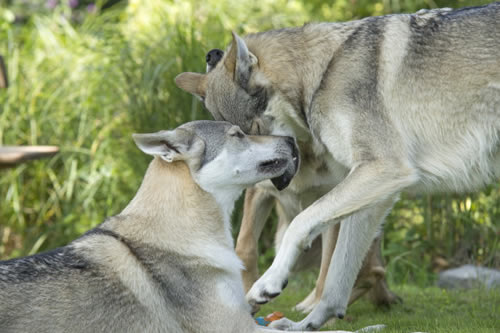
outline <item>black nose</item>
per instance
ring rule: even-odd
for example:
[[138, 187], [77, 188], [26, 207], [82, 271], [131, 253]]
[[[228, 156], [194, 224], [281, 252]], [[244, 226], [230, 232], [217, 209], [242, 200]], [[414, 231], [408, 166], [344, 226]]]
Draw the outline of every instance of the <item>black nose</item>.
[[220, 60], [223, 57], [224, 53], [222, 50], [218, 49], [213, 49], [209, 51], [206, 56], [206, 62], [209, 66], [214, 67]]

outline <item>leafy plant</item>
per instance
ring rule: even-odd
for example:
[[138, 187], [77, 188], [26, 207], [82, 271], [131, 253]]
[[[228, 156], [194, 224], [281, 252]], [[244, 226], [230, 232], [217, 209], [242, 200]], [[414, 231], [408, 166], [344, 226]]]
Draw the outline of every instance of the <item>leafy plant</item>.
[[[224, 48], [230, 41], [232, 29], [241, 34], [303, 24], [310, 21], [348, 20], [370, 15], [414, 11], [422, 7], [478, 5], [488, 1], [388, 0], [373, 1], [363, 0], [308, 1], [302, 0], [224, 1], [164, 0], [120, 1], [104, 10], [107, 1], [96, 1], [96, 11], [74, 19], [66, 5], [52, 9], [46, 7], [44, 2], [2, 2], [0, 9], [0, 52], [6, 60], [11, 87], [0, 91], [0, 145], [32, 145], [51, 144], [60, 146], [61, 152], [51, 159], [31, 162], [9, 170], [0, 170], [0, 259], [33, 253], [63, 245], [122, 209], [131, 198], [138, 187], [149, 159], [136, 149], [131, 139], [131, 134], [175, 127], [189, 120], [210, 118], [197, 99], [179, 90], [172, 81], [180, 71], [204, 71], [204, 56], [211, 48]], [[467, 261], [499, 267], [499, 220], [500, 194], [498, 184], [482, 192], [466, 196], [434, 196], [404, 197], [388, 219], [384, 247], [390, 278], [395, 282], [431, 283], [433, 276], [429, 273], [435, 258], [443, 258], [452, 265]], [[265, 232], [261, 242], [261, 267], [268, 266], [273, 257], [272, 232]], [[235, 233], [241, 218], [241, 210], [235, 213]]]

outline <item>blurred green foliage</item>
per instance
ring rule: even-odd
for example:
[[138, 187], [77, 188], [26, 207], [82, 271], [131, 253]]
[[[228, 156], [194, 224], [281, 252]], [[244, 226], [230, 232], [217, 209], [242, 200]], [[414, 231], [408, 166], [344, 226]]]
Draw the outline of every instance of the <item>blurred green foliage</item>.
[[[0, 145], [59, 145], [62, 151], [51, 159], [27, 163], [10, 170], [0, 170], [0, 259], [29, 254], [63, 245], [110, 216], [120, 212], [138, 188], [149, 159], [136, 149], [130, 134], [172, 128], [192, 119], [209, 119], [209, 115], [196, 99], [178, 89], [172, 80], [181, 71], [204, 71], [206, 52], [214, 47], [223, 48], [229, 43], [232, 29], [241, 34], [303, 24], [310, 21], [338, 21], [397, 12], [411, 12], [424, 8], [484, 4], [488, 1], [388, 0], [346, 0], [324, 1], [317, 0], [205, 1], [183, 0], [113, 1], [114, 5], [102, 11], [107, 2], [98, 0], [96, 10], [81, 13], [76, 22], [70, 8], [62, 2], [54, 8], [48, 8], [45, 1], [3, 1], [0, 10], [0, 52], [6, 60], [11, 86], [0, 92]], [[420, 196], [401, 200], [386, 222], [384, 252], [388, 260], [389, 276], [395, 282], [416, 281], [424, 285], [433, 279], [429, 273], [434, 259], [441, 257], [453, 264], [472, 262], [499, 267], [500, 211], [500, 188], [495, 184], [483, 192], [465, 196]], [[266, 233], [262, 241], [262, 265], [268, 265], [272, 257], [272, 233]], [[236, 211], [234, 220], [237, 232], [241, 211]]]

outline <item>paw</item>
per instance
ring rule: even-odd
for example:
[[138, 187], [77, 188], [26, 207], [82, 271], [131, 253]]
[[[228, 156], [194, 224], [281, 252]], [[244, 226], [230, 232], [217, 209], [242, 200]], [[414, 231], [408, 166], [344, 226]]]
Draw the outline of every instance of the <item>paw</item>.
[[322, 315], [319, 317], [326, 319], [333, 318], [344, 319], [346, 312], [347, 307], [347, 303], [342, 299], [337, 299], [337, 297], [332, 297], [328, 302], [318, 305], [318, 308], [321, 308], [322, 311], [317, 312]]
[[286, 318], [283, 318], [276, 321], [271, 322], [268, 327], [284, 331], [295, 331], [296, 329], [297, 323], [290, 320]]
[[260, 311], [260, 306], [261, 305], [253, 303], [255, 304], [250, 304], [251, 308], [251, 315], [253, 316]]
[[344, 319], [346, 312], [346, 308], [344, 307], [340, 307], [334, 310], [333, 311], [333, 315], [332, 317], [340, 319]]
[[[345, 315], [346, 311], [346, 306], [326, 304], [320, 301], [314, 308], [308, 316], [299, 322], [294, 322], [284, 318], [282, 320], [274, 322], [276, 326], [271, 327], [279, 328], [283, 330], [294, 331], [314, 331], [318, 330], [326, 323], [330, 323], [337, 318], [343, 319]], [[334, 331], [340, 333], [345, 331]]]
[[389, 308], [393, 305], [399, 304], [403, 304], [403, 299], [391, 291], [387, 289], [383, 289], [382, 292], [372, 292], [370, 296], [370, 301], [378, 307]]
[[285, 331], [292, 331], [296, 332], [301, 331], [299, 332], [310, 331], [318, 331], [321, 325], [316, 325], [311, 322], [306, 322], [308, 321], [304, 320], [300, 322], [295, 322], [290, 320], [286, 318], [282, 318], [282, 319], [275, 321], [274, 321], [268, 326], [271, 328], [280, 330]]
[[278, 278], [274, 278], [272, 274], [266, 274], [270, 271], [268, 271], [255, 283], [247, 294], [246, 298], [248, 302], [251, 306], [255, 306], [257, 304], [264, 304], [268, 302], [272, 299], [278, 296], [286, 286], [288, 282], [287, 278], [282, 279]]

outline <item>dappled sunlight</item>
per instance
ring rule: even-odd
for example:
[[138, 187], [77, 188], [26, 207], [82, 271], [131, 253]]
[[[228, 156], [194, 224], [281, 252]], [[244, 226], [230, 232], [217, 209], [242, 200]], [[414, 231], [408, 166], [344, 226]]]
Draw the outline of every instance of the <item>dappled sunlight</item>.
[[[304, 24], [311, 21], [346, 20], [372, 15], [415, 11], [423, 7], [480, 4], [488, 1], [370, 1], [366, 0], [308, 1], [265, 0], [260, 2], [207, 0], [203, 1], [131, 0], [102, 10], [89, 1], [81, 3], [78, 10], [57, 2], [51, 7], [42, 2], [37, 6], [25, 8], [20, 5], [0, 9], [0, 51], [6, 62], [11, 87], [0, 91], [0, 144], [36, 145], [51, 144], [59, 146], [62, 152], [52, 158], [1, 171], [0, 188], [0, 259], [28, 254], [62, 245], [121, 210], [139, 183], [147, 161], [136, 149], [131, 139], [131, 133], [171, 128], [189, 120], [210, 118], [197, 99], [183, 92], [174, 85], [174, 76], [183, 71], [205, 71], [205, 53], [212, 48], [224, 49], [231, 39], [231, 30], [241, 34]], [[500, 266], [500, 189], [498, 183], [481, 192], [467, 195], [403, 196], [389, 217], [385, 228], [384, 255], [388, 264], [388, 280], [395, 282], [414, 282], [426, 286], [434, 281], [433, 271], [467, 262], [496, 267]], [[260, 268], [268, 266], [274, 254], [273, 241], [274, 229], [268, 229], [261, 240]], [[236, 232], [242, 214], [236, 211], [234, 221]]]

